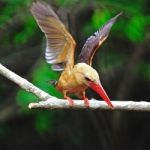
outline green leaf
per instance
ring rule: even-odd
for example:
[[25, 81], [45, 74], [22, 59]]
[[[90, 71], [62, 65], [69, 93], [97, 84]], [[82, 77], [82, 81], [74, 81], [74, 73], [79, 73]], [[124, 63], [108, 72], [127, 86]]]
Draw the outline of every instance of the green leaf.
[[95, 10], [95, 11], [92, 17], [92, 25], [95, 29], [96, 31], [98, 29], [104, 24], [111, 18], [111, 13], [107, 10]]
[[125, 32], [127, 36], [129, 39], [130, 40], [133, 42], [142, 42], [144, 40], [145, 36], [145, 20], [144, 16], [140, 15], [135, 15], [137, 16], [133, 16], [128, 23], [126, 27], [125, 25]]

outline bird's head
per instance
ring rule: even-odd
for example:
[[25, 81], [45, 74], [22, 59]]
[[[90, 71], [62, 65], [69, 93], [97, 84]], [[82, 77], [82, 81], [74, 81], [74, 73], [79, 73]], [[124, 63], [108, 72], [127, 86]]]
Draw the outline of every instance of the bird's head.
[[78, 84], [87, 86], [89, 87], [101, 96], [110, 107], [113, 108], [113, 106], [110, 100], [103, 87], [102, 86], [101, 82], [100, 81], [99, 76], [96, 70], [87, 64], [83, 63], [77, 63], [79, 64], [75, 65], [73, 70], [74, 72], [75, 78], [78, 83]]

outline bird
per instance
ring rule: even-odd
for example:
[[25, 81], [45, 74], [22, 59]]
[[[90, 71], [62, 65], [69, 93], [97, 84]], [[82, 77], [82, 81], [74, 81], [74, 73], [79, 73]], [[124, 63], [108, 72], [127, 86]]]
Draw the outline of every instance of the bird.
[[30, 10], [38, 25], [41, 30], [44, 34], [46, 38], [46, 42], [45, 57], [47, 63], [51, 64], [51, 69], [54, 71], [62, 71], [58, 81], [51, 81], [55, 86], [57, 90], [63, 93], [64, 99], [68, 100], [69, 105], [71, 108], [74, 104], [73, 99], [68, 94], [75, 94], [78, 98], [83, 99], [86, 107], [89, 107], [90, 102], [85, 93], [86, 89], [89, 88], [96, 92], [107, 104], [112, 110], [114, 107], [111, 101], [103, 87], [98, 74], [96, 70], [92, 67], [92, 63], [93, 57], [98, 49], [107, 38], [110, 32], [112, 26], [116, 20], [121, 14], [121, 12], [114, 17], [109, 20], [99, 29], [92, 35], [87, 39], [80, 53], [76, 65], [74, 62], [74, 55], [76, 44], [74, 39], [65, 26], [53, 10], [52, 7], [44, 2], [37, 1], [31, 4]]

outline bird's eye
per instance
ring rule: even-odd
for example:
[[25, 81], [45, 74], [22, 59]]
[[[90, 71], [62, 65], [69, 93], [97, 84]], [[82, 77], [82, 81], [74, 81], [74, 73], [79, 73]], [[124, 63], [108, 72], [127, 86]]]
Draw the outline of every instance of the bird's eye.
[[84, 78], [88, 81], [90, 81], [92, 80], [87, 77]]

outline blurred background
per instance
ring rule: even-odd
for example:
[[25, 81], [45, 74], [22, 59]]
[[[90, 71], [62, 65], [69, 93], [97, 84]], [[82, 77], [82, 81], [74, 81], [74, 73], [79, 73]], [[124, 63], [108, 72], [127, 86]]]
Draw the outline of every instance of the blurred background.
[[[0, 76], [0, 148], [4, 150], [29, 150], [34, 148], [37, 150], [46, 149], [75, 150], [75, 149], [82, 150], [82, 149], [91, 150], [99, 149], [104, 150], [127, 150], [150, 150], [150, 113], [142, 112], [132, 112], [89, 110], [29, 110], [27, 107], [30, 102], [39, 101], [36, 97], [22, 90], [16, 85], [4, 77]], [[102, 83], [111, 99], [116, 100], [150, 101], [149, 97], [150, 85], [150, 8], [150, 0], [81, 0], [44, 0], [51, 5], [76, 40], [77, 44], [75, 56], [77, 57], [86, 39], [96, 31], [108, 20], [120, 12], [123, 12], [123, 15], [119, 17], [112, 29], [109, 37], [96, 54], [93, 63], [93, 67], [97, 69], [100, 75]], [[41, 32], [30, 11], [32, 0], [0, 0], [0, 63], [7, 67], [21, 76], [27, 79], [45, 91], [60, 98], [63, 96], [53, 88], [46, 82], [51, 79], [58, 79], [60, 74], [51, 70], [49, 65], [44, 61], [45, 39], [43, 33]], [[89, 90], [87, 93], [88, 96], [100, 99], [96, 94]]]

